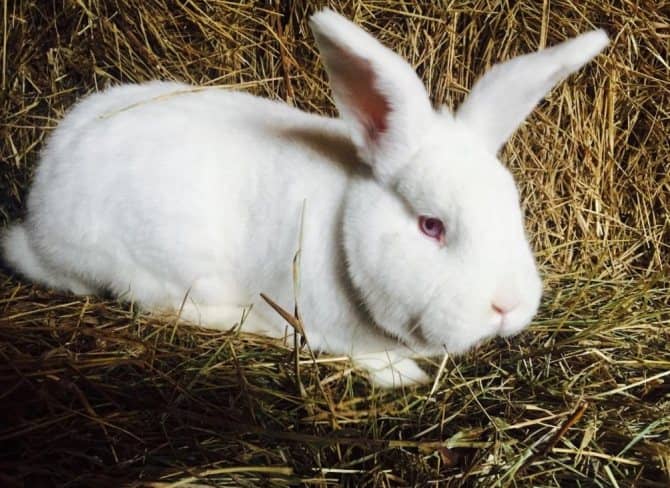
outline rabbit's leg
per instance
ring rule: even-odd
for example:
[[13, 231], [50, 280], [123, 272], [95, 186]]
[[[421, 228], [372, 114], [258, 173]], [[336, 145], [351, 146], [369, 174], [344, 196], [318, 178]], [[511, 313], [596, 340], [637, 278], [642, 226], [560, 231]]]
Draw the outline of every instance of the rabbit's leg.
[[410, 386], [429, 382], [430, 378], [417, 364], [413, 358], [422, 355], [395, 339], [389, 337], [372, 328], [361, 327], [356, 329], [350, 338], [351, 342], [349, 353], [354, 365], [367, 372], [371, 382], [378, 387], [387, 388], [393, 388], [401, 386]]
[[226, 304], [216, 305], [203, 305], [188, 301], [183, 304], [183, 308], [175, 307], [178, 311], [181, 308], [180, 318], [202, 326], [225, 330], [240, 325], [241, 331], [256, 334], [277, 337], [281, 335], [277, 328], [250, 307], [246, 307], [239, 305], [230, 305]]
[[96, 289], [75, 278], [71, 277], [66, 277], [62, 281], [70, 291], [76, 295], [94, 295], [98, 293]]
[[411, 356], [415, 354], [404, 346], [398, 346], [397, 348], [383, 351], [369, 353], [359, 354], [352, 357], [354, 364], [367, 372], [371, 382], [378, 387], [385, 388], [396, 388], [400, 386], [411, 386], [428, 382], [430, 378], [417, 364]]

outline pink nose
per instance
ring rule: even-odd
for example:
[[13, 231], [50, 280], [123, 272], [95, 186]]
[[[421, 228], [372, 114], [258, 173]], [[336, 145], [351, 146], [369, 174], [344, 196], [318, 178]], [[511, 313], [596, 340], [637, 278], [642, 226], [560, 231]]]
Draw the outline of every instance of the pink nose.
[[491, 306], [494, 311], [499, 314], [504, 316], [508, 314], [518, 307], [519, 303], [518, 299], [498, 300], [493, 301]]

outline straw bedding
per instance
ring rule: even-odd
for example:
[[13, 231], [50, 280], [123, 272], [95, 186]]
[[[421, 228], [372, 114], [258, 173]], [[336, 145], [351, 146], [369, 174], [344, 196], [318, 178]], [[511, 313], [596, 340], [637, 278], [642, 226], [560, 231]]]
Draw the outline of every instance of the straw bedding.
[[[292, 484], [327, 486], [667, 486], [670, 481], [670, 171], [670, 3], [644, 0], [413, 2], [364, 0], [329, 3], [411, 60], [437, 103], [456, 107], [478, 75], [493, 62], [549, 45], [599, 25], [609, 30], [613, 45], [590, 65], [556, 88], [506, 146], [502, 158], [520, 181], [529, 232], [546, 280], [546, 292], [540, 313], [528, 331], [509, 341], [498, 340], [469, 355], [425, 364], [438, 376], [435, 385], [402, 391], [375, 391], [343, 358], [313, 357], [305, 349], [296, 360], [289, 345], [251, 336], [217, 332], [151, 317], [109, 299], [73, 297], [32, 286], [4, 271], [0, 276], [0, 483], [5, 486], [284, 486]], [[334, 109], [305, 19], [324, 2], [255, 2], [140, 0], [16, 0], [2, 2], [0, 220], [20, 218], [27, 187], [43, 139], [78, 97], [112, 84], [158, 78], [240, 88], [312, 111], [333, 114]]]

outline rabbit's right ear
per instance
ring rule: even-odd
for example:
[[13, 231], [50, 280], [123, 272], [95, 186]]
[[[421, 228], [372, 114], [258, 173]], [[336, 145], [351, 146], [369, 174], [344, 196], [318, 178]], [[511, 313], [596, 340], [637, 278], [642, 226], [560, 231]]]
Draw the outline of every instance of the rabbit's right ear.
[[493, 66], [473, 87], [469, 95], [457, 111], [456, 117], [464, 122], [482, 136], [490, 151], [496, 153], [504, 143], [554, 85], [578, 69], [598, 54], [609, 42], [605, 31], [601, 29], [586, 33], [552, 47], [530, 54], [517, 57], [504, 63]]
[[406, 164], [416, 150], [434, 114], [424, 86], [410, 65], [398, 55], [384, 46], [364, 30], [333, 11], [326, 9], [311, 16], [310, 23], [329, 78], [335, 101], [341, 116], [349, 125], [353, 141], [363, 161], [371, 166], [376, 177], [383, 182], [388, 181], [399, 168]]

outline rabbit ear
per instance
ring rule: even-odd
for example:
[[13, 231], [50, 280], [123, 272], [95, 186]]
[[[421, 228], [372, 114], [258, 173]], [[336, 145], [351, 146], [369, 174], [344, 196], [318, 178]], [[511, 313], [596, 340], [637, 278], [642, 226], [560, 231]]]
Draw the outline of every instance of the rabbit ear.
[[473, 87], [470, 94], [457, 111], [457, 117], [483, 136], [490, 150], [495, 154], [537, 104], [551, 89], [557, 83], [581, 67], [599, 53], [609, 42], [606, 32], [601, 29], [586, 33], [550, 48], [534, 53], [517, 57], [507, 62], [493, 66]]
[[363, 161], [371, 166], [376, 176], [382, 180], [387, 180], [410, 158], [433, 115], [433, 110], [423, 85], [410, 65], [395, 53], [384, 46], [364, 30], [332, 11], [326, 9], [311, 16], [310, 24], [329, 77], [335, 101], [341, 116], [349, 125], [353, 141]]

